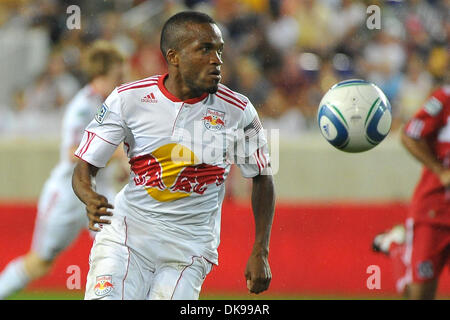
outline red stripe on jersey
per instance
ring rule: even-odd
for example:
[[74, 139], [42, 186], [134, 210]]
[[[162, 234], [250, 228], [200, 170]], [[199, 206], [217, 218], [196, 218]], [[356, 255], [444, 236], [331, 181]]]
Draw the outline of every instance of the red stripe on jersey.
[[266, 164], [265, 159], [264, 161], [261, 157], [262, 152], [260, 155], [260, 149], [258, 149], [257, 152], [257, 156], [261, 164], [262, 168], [265, 168], [266, 166]]
[[241, 106], [228, 99], [224, 98], [226, 97], [220, 96], [218, 93], [220, 92], [216, 92], [216, 96], [229, 103], [241, 109], [242, 110], [243, 110], [245, 109]]
[[88, 143], [87, 144], [85, 149], [81, 155], [80, 155], [81, 157], [84, 156], [84, 155], [87, 151], [91, 143], [95, 137], [95, 134], [91, 133], [90, 132], [91, 136], [91, 137]]
[[133, 86], [126, 87], [118, 90], [119, 93], [125, 91], [129, 89], [141, 88], [149, 86], [156, 85], [157, 83], [157, 81], [155, 80], [151, 80], [153, 81], [141, 84], [137, 84]]
[[127, 88], [130, 87], [140, 84], [156, 81], [158, 80], [156, 79], [146, 79], [144, 80], [138, 81], [128, 84], [123, 85], [118, 87], [118, 90], [122, 90]]
[[261, 173], [261, 169], [262, 169], [258, 158], [256, 154], [254, 154], [254, 157], [258, 166], [259, 172], [260, 173]]
[[97, 137], [106, 142], [112, 145], [117, 146], [118, 146], [118, 145], [111, 142], [99, 136], [93, 132], [91, 132], [87, 130], [86, 131], [86, 132], [91, 133], [96, 137]]
[[233, 95], [229, 93], [224, 90], [219, 89], [218, 92], [232, 99], [242, 106], [244, 108], [246, 107], [246, 103], [244, 103], [244, 102]]
[[142, 88], [146, 87], [150, 87], [158, 84], [156, 83], [158, 82], [152, 82], [150, 83], [145, 84], [141, 85], [138, 85], [130, 87], [125, 88], [121, 90], [118, 90], [119, 93], [126, 91], [130, 89]]
[[257, 151], [259, 151], [259, 156], [263, 165], [263, 168], [266, 168], [268, 164], [267, 161], [267, 160], [264, 155], [262, 150], [261, 148]]
[[88, 135], [85, 143], [78, 153], [77, 156], [82, 157], [86, 151], [89, 145], [94, 137], [94, 135], [90, 132], [88, 132]]
[[[257, 163], [261, 174], [261, 170], [268, 167], [269, 165], [269, 163], [266, 157], [265, 156], [262, 148], [258, 148], [260, 149], [257, 149], [255, 157], [257, 159]], [[261, 168], [260, 166], [261, 164]]]
[[235, 92], [230, 89], [224, 85], [223, 84], [219, 84], [219, 87], [224, 90], [230, 93], [231, 94], [235, 95]]
[[118, 90], [121, 90], [134, 85], [145, 82], [149, 81], [153, 81], [155, 80], [157, 81], [159, 76], [155, 76], [157, 77], [152, 77], [137, 81], [125, 84], [122, 85], [118, 87]]

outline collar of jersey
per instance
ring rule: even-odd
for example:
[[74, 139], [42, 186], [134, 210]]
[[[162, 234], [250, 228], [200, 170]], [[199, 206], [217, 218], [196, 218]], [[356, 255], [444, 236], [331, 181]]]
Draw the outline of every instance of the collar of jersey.
[[161, 92], [170, 100], [173, 102], [183, 102], [187, 104], [194, 104], [199, 102], [206, 98], [208, 95], [208, 93], [204, 93], [200, 96], [198, 97], [185, 100], [182, 100], [178, 98], [171, 93], [165, 88], [164, 83], [165, 78], [169, 75], [167, 73], [163, 75], [158, 79], [158, 87]]

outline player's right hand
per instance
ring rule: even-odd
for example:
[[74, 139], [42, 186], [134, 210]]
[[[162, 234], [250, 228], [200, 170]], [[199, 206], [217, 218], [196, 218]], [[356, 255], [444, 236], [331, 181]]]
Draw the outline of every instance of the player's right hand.
[[270, 283], [272, 278], [270, 267], [266, 256], [262, 256], [257, 254], [251, 254], [248, 260], [247, 265], [245, 271], [245, 277], [247, 281], [247, 287], [250, 293], [254, 293], [257, 294], [264, 291], [268, 289]]
[[115, 208], [107, 201], [106, 197], [98, 194], [93, 194], [86, 202], [86, 208], [87, 214], [89, 221], [89, 229], [93, 231], [97, 232], [101, 230], [101, 228], [97, 227], [96, 224], [110, 224], [110, 220], [104, 219], [101, 217], [106, 216], [111, 216], [114, 214], [110, 211], [107, 210]]

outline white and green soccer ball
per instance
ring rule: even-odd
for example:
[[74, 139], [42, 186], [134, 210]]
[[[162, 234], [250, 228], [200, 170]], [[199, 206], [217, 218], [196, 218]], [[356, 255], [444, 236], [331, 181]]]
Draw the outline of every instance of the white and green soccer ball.
[[351, 79], [340, 82], [331, 87], [322, 98], [319, 106], [317, 119], [320, 130], [325, 139], [332, 145], [340, 150], [353, 153], [366, 151], [371, 149], [380, 143], [388, 134], [390, 130], [392, 121], [392, 116], [391, 105], [382, 90], [372, 83], [364, 80], [356, 79]]

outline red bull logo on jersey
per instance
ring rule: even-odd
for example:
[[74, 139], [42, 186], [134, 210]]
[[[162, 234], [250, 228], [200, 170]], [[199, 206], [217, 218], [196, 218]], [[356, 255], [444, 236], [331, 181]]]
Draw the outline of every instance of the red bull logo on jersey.
[[112, 276], [110, 275], [104, 275], [100, 276], [96, 276], [96, 284], [94, 287], [94, 293], [98, 296], [104, 296], [111, 292], [112, 291], [114, 287], [112, 283]]
[[170, 187], [170, 191], [180, 191], [190, 193], [194, 192], [198, 194], [203, 194], [209, 184], [213, 184], [213, 182], [217, 186], [221, 185], [224, 181], [224, 177], [225, 169], [220, 167], [215, 166], [206, 164], [201, 164], [194, 166], [190, 166], [183, 169], [178, 176], [175, 183]]
[[217, 131], [223, 129], [225, 126], [225, 113], [223, 112], [208, 108], [206, 114], [202, 119], [203, 122], [205, 126], [208, 130]]
[[202, 194], [207, 190], [208, 186], [214, 184], [218, 186], [225, 182], [225, 168], [213, 165], [201, 163], [192, 151], [188, 148], [179, 144], [172, 143], [160, 147], [150, 154], [134, 158], [130, 160], [131, 170], [135, 173], [134, 181], [136, 186], [143, 186], [149, 195], [156, 200], [163, 202], [177, 200], [189, 196], [194, 193], [198, 194]]

